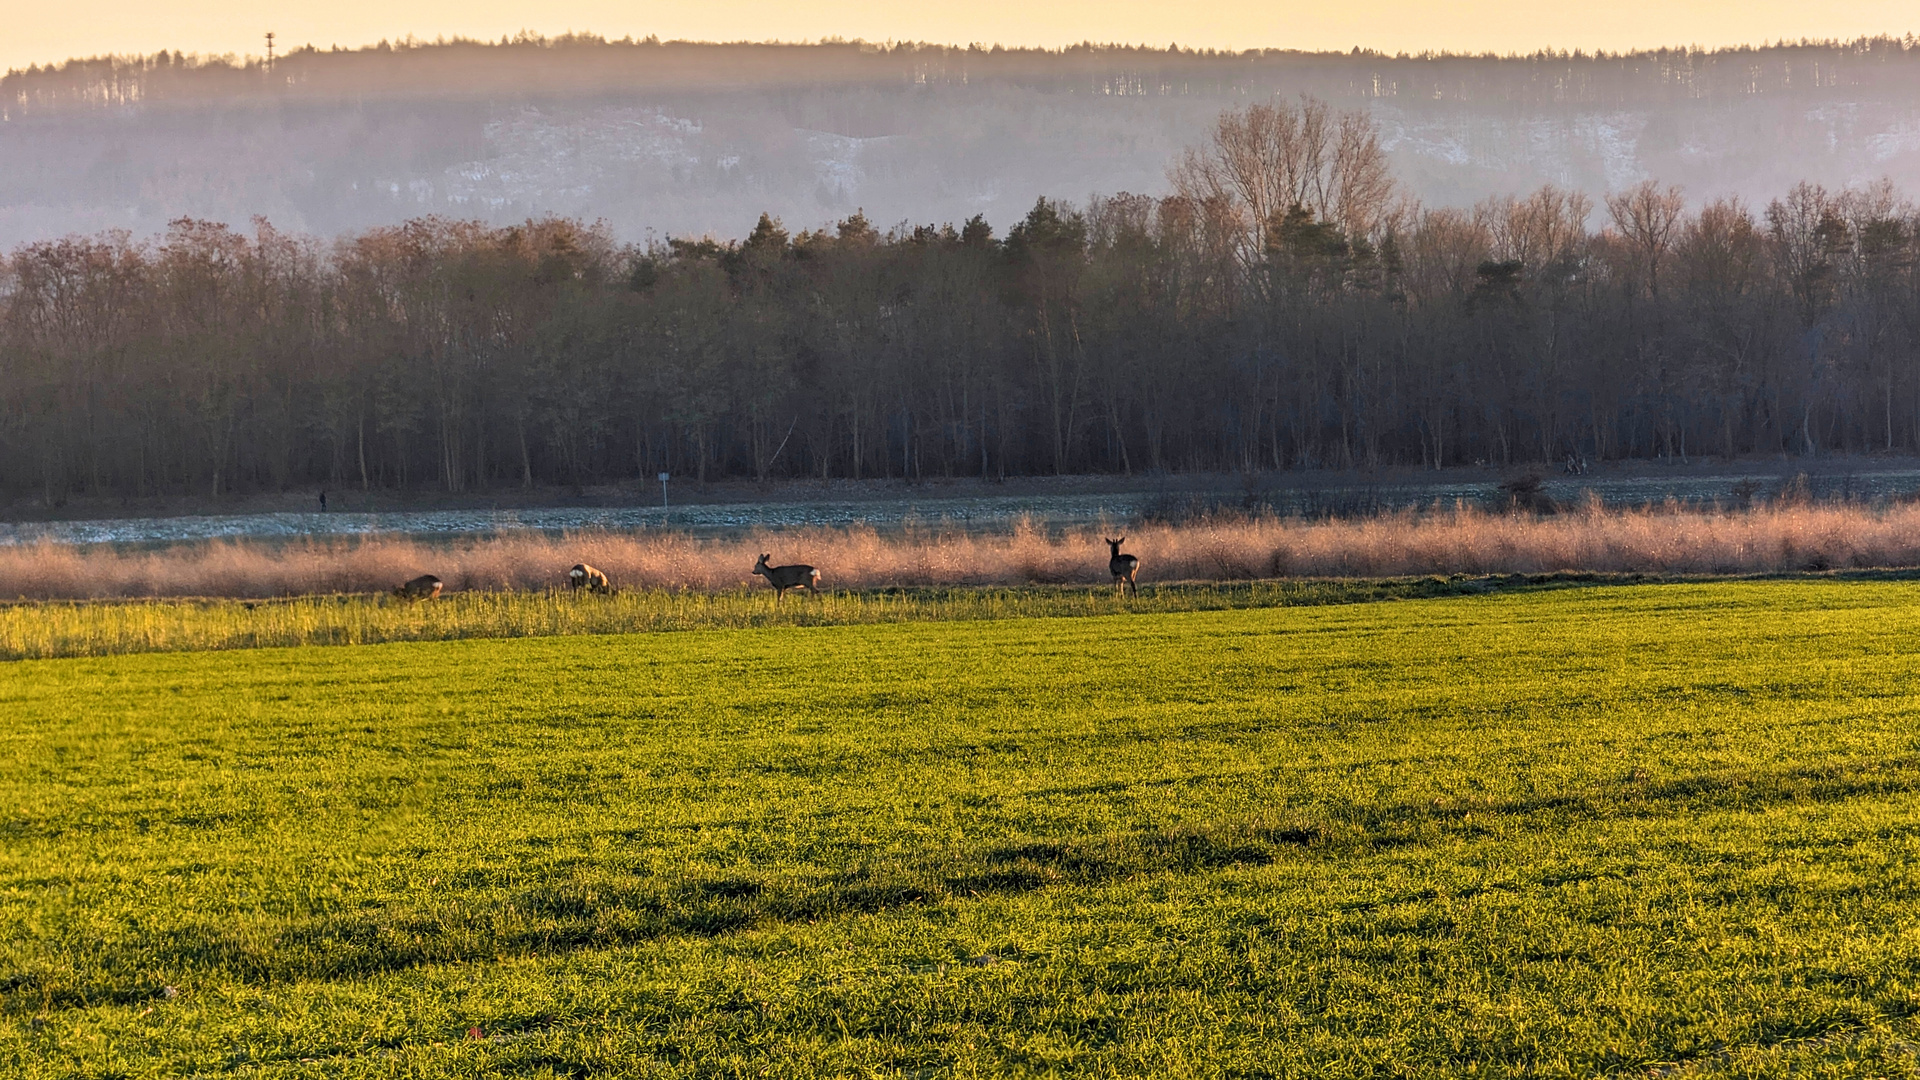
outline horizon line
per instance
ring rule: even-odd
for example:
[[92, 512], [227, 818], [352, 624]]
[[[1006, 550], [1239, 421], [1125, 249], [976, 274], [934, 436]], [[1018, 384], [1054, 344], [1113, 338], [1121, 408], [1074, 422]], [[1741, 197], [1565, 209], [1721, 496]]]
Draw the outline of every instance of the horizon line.
[[[801, 48], [856, 47], [882, 52], [922, 49], [984, 54], [1009, 53], [1063, 55], [1076, 51], [1127, 51], [1210, 58], [1243, 58], [1251, 55], [1429, 60], [1522, 61], [1548, 59], [1609, 60], [1668, 54], [1707, 55], [1805, 48], [1843, 48], [1882, 43], [1920, 52], [1920, 41], [1913, 30], [1846, 37], [1783, 39], [1709, 47], [1701, 44], [1642, 46], [1618, 50], [1543, 46], [1531, 51], [1387, 51], [1356, 44], [1348, 50], [1250, 46], [1241, 49], [1137, 43], [1083, 41], [1058, 46], [936, 42], [919, 39], [873, 41], [834, 35], [805, 40], [759, 39], [719, 40], [623, 36], [616, 39], [585, 30], [550, 36], [524, 30], [498, 39], [440, 35], [428, 41], [413, 34], [345, 47], [335, 43], [323, 48], [308, 42], [275, 56], [278, 63], [297, 55], [342, 55], [472, 46], [488, 48], [624, 47]], [[77, 64], [142, 61], [165, 55], [194, 66], [254, 66], [265, 62], [265, 54], [207, 53], [162, 49], [149, 53], [101, 53], [9, 68], [1, 78], [61, 71]]]

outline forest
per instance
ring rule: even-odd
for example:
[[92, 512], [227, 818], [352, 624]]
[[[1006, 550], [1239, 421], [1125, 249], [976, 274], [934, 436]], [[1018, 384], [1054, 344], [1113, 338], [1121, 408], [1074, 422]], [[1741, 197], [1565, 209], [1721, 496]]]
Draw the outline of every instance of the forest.
[[0, 73], [0, 121], [66, 113], [112, 111], [139, 104], [380, 98], [393, 96], [486, 97], [717, 88], [864, 86], [941, 87], [986, 83], [1105, 97], [1310, 94], [1327, 99], [1386, 98], [1412, 102], [1498, 100], [1517, 105], [1577, 102], [1613, 106], [1680, 101], [1728, 101], [1809, 90], [1910, 93], [1920, 78], [1920, 40], [1888, 36], [1715, 49], [1667, 48], [1622, 52], [1544, 51], [1528, 55], [1388, 54], [1356, 48], [1351, 53], [1266, 49], [1240, 51], [1086, 43], [1061, 49], [828, 40], [816, 43], [608, 40], [588, 33], [546, 37], [525, 33], [498, 41], [408, 39], [359, 48], [295, 46], [276, 58], [192, 55], [163, 51], [148, 55], [79, 58]]
[[464, 490], [652, 478], [924, 477], [1527, 464], [1634, 458], [1920, 451], [1920, 212], [1889, 183], [1838, 191], [1801, 183], [1760, 207], [1644, 182], [1598, 200], [1550, 187], [1465, 208], [1419, 207], [1396, 184], [1370, 120], [1304, 97], [1230, 110], [1172, 167], [1168, 196], [1116, 194], [1075, 203], [1044, 198], [1002, 235], [983, 221], [880, 227], [855, 212], [831, 227], [792, 231], [765, 215], [744, 236], [620, 244], [603, 225], [552, 217], [508, 227], [430, 217], [330, 239], [181, 219], [155, 239], [110, 232], [21, 246], [0, 262], [0, 488], [55, 503], [71, 495], [222, 494], [313, 486]]

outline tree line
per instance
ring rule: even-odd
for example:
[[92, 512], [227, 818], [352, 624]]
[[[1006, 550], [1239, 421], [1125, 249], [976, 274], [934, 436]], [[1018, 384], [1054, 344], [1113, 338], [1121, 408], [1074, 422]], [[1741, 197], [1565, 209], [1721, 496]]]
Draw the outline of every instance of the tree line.
[[585, 222], [549, 218], [506, 228], [429, 217], [332, 241], [185, 219], [150, 241], [115, 232], [22, 246], [0, 264], [0, 486], [17, 495], [221, 493], [306, 486], [472, 490], [501, 485], [584, 484], [640, 477], [923, 477], [1500, 464], [1711, 455], [1920, 451], [1920, 212], [1887, 183], [1837, 192], [1802, 183], [1759, 209], [1720, 199], [1691, 208], [1679, 191], [1646, 181], [1602, 202], [1549, 187], [1465, 209], [1412, 207], [1400, 196], [1368, 120], [1307, 99], [1233, 110], [1173, 169], [1172, 195], [1094, 197], [1081, 206], [1044, 198], [1002, 236], [984, 221], [878, 229], [858, 213], [829, 228], [793, 233], [765, 215], [745, 237], [624, 245]]
[[1883, 36], [1722, 48], [1666, 48], [1618, 52], [1544, 51], [1526, 55], [1228, 50], [1084, 43], [1059, 49], [833, 41], [806, 44], [632, 40], [573, 33], [551, 38], [524, 32], [501, 40], [405, 40], [352, 49], [292, 45], [277, 58], [187, 55], [180, 52], [77, 58], [0, 73], [0, 123], [77, 113], [211, 102], [284, 101], [468, 95], [545, 98], [568, 94], [846, 85], [935, 87], [991, 83], [1097, 96], [1225, 96], [1251, 98], [1307, 92], [1339, 100], [1390, 99], [1413, 105], [1500, 101], [1533, 107], [1577, 103], [1617, 107], [1688, 101], [1724, 103], [1760, 96], [1822, 92], [1842, 100], [1864, 93], [1908, 94], [1920, 79], [1920, 40]]

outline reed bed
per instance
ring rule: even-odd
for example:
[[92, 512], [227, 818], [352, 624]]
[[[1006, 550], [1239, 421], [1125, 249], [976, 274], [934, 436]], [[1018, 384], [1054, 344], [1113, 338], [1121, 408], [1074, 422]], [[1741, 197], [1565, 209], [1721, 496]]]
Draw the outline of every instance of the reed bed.
[[[1920, 507], [1809, 504], [1740, 510], [1606, 509], [1596, 505], [1554, 516], [1506, 515], [1455, 507], [1345, 520], [1222, 520], [1049, 534], [1029, 525], [1001, 535], [929, 531], [883, 534], [869, 528], [821, 529], [716, 539], [669, 533], [514, 534], [436, 543], [401, 537], [281, 543], [221, 542], [138, 551], [48, 544], [0, 548], [0, 595], [19, 599], [0, 607], [0, 660], [166, 651], [750, 627], [1202, 610], [1435, 596], [1587, 577], [1729, 575], [1920, 566]], [[830, 591], [819, 598], [796, 593], [779, 605], [748, 571], [761, 551], [822, 567]], [[1123, 533], [1143, 561], [1141, 596], [1121, 598], [1108, 587], [1106, 536]], [[567, 568], [582, 560], [606, 570], [622, 590], [614, 596], [575, 596], [560, 588]], [[438, 601], [408, 605], [384, 594], [391, 586], [425, 571], [441, 575], [450, 591]]]
[[166, 597], [266, 598], [383, 591], [423, 572], [442, 576], [449, 592], [535, 591], [560, 585], [569, 566], [583, 561], [603, 569], [624, 589], [723, 592], [757, 584], [750, 571], [758, 552], [771, 552], [774, 563], [808, 562], [822, 569], [825, 586], [840, 589], [1107, 583], [1103, 535], [1128, 535], [1127, 551], [1140, 555], [1142, 582], [1548, 573], [1562, 571], [1672, 575], [1715, 575], [1920, 565], [1920, 506], [1831, 503], [1700, 511], [1670, 506], [1621, 510], [1592, 504], [1571, 513], [1540, 517], [1452, 507], [1340, 520], [1260, 519], [1129, 526], [1054, 534], [1027, 525], [1001, 535], [929, 530], [884, 534], [866, 527], [813, 529], [721, 539], [666, 533], [509, 534], [447, 543], [394, 537], [279, 543], [224, 542], [139, 550], [45, 544], [0, 548], [0, 596], [30, 600]]

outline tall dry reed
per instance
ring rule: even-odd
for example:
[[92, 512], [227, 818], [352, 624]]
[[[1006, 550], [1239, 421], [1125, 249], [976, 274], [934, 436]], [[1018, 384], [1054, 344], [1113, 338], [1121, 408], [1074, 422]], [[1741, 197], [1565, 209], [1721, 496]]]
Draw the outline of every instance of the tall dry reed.
[[[826, 588], [1105, 583], [1108, 554], [1098, 529], [1053, 536], [1027, 526], [1006, 534], [882, 533], [854, 526], [711, 540], [672, 533], [519, 534], [436, 543], [397, 537], [284, 543], [221, 542], [142, 551], [46, 544], [0, 548], [0, 598], [71, 599], [198, 596], [251, 598], [385, 590], [420, 573], [438, 573], [451, 591], [530, 590], [561, 586], [569, 566], [583, 561], [604, 569], [620, 587], [717, 591], [756, 583], [750, 572], [758, 552], [771, 552], [774, 562], [809, 562], [821, 568]], [[1468, 509], [1409, 511], [1365, 519], [1317, 521], [1274, 519], [1125, 527], [1128, 551], [1140, 555], [1142, 581], [1556, 572], [1718, 574], [1920, 565], [1920, 507], [1815, 504], [1725, 511], [1587, 509], [1557, 516], [1499, 515]]]

